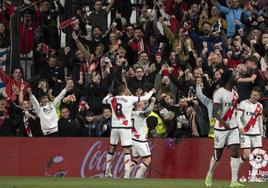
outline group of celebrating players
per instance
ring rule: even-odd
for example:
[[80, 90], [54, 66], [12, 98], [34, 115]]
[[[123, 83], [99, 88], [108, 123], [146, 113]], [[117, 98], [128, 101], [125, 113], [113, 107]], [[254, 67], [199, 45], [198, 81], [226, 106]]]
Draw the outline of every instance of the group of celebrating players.
[[[214, 154], [211, 159], [208, 172], [206, 178], [205, 183], [207, 187], [212, 186], [213, 173], [222, 155], [224, 147], [229, 146], [231, 158], [230, 164], [232, 177], [230, 187], [239, 187], [244, 186], [238, 182], [238, 173], [240, 165], [248, 159], [251, 149], [262, 148], [263, 122], [263, 108], [262, 104], [258, 102], [262, 95], [261, 89], [256, 87], [253, 88], [249, 99], [242, 101], [238, 104], [239, 98], [238, 93], [234, 90], [235, 82], [235, 77], [232, 70], [228, 70], [222, 74], [222, 84], [220, 88], [216, 90], [213, 96], [213, 108], [212, 113], [215, 120], [214, 131], [215, 136], [214, 141]], [[125, 166], [124, 178], [130, 178], [131, 172], [135, 165], [139, 165], [138, 169], [134, 177], [137, 178], [142, 178], [147, 168], [151, 161], [151, 156], [150, 149], [147, 141], [146, 120], [146, 116], [153, 110], [155, 99], [152, 95], [155, 91], [154, 89], [142, 97], [131, 96], [126, 84], [119, 87], [119, 96], [107, 95], [103, 100], [103, 104], [110, 104], [112, 111], [112, 129], [110, 139], [110, 147], [107, 156], [105, 173], [105, 177], [112, 177], [111, 168], [111, 164], [116, 147], [120, 141], [124, 154], [124, 168]], [[240, 158], [239, 152], [241, 146], [243, 153]], [[137, 164], [139, 156], [142, 158], [141, 163]], [[256, 176], [252, 174], [251, 180], [256, 180]], [[133, 161], [131, 158], [131, 147], [132, 151]], [[146, 103], [150, 98], [150, 104]]]

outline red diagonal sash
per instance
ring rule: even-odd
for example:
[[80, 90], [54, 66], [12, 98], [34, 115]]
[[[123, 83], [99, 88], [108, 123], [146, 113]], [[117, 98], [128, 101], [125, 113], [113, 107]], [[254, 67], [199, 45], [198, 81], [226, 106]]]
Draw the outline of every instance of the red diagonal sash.
[[258, 103], [255, 111], [255, 114], [253, 115], [252, 116], [245, 127], [244, 126], [244, 131], [246, 132], [253, 126], [254, 126], [258, 117], [261, 113], [262, 109], [261, 110], [261, 105], [259, 104]]
[[[237, 107], [238, 100], [238, 96], [237, 93], [232, 91], [233, 98], [232, 100], [232, 104], [228, 109], [222, 119], [225, 121], [226, 121], [232, 118], [234, 112]], [[223, 125], [220, 125], [220, 127], [223, 127]]]

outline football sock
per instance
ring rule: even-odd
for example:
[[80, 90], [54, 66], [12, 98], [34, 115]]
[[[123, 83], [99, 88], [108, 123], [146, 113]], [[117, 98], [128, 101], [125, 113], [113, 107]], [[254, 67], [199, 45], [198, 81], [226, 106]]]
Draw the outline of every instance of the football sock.
[[114, 154], [109, 152], [107, 153], [106, 162], [105, 173], [105, 177], [107, 177], [110, 171], [111, 165], [111, 163], [113, 159]]
[[139, 167], [136, 173], [136, 174], [135, 178], [143, 178], [144, 176], [144, 174], [147, 168], [147, 165], [145, 163], [141, 162], [139, 165]]
[[231, 172], [232, 178], [231, 177], [232, 182], [236, 182], [238, 179], [238, 172], [240, 164], [240, 158], [237, 158], [231, 157], [231, 161], [230, 164], [231, 168]]
[[125, 169], [124, 178], [130, 178], [130, 168], [132, 163], [131, 159], [131, 155], [129, 154], [125, 154], [124, 157], [124, 165]]

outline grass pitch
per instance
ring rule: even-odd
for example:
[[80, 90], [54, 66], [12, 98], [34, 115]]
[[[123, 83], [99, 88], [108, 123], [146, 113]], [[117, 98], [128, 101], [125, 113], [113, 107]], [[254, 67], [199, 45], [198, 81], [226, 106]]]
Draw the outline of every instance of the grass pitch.
[[[132, 180], [116, 179], [101, 179], [79, 178], [59, 178], [37, 177], [0, 177], [0, 188], [193, 188], [197, 187], [200, 188], [204, 187], [204, 180], [187, 180], [165, 179], [148, 179], [138, 180], [130, 179]], [[267, 183], [247, 183], [243, 185], [247, 188], [252, 188], [250, 187], [259, 188], [267, 188]], [[225, 181], [215, 181], [212, 187], [219, 188], [225, 188], [229, 187], [229, 182]]]

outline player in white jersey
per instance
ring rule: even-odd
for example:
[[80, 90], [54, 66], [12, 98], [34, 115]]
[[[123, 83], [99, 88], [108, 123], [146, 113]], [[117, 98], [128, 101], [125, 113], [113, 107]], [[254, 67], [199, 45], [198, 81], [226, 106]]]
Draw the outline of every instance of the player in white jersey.
[[[258, 101], [261, 97], [262, 93], [261, 89], [257, 87], [254, 87], [251, 92], [251, 94], [250, 99], [242, 101], [239, 105], [238, 110], [236, 117], [237, 122], [239, 129], [240, 135], [241, 147], [243, 150], [243, 156], [241, 156], [240, 161], [241, 164], [248, 159], [252, 149], [258, 148], [262, 148], [263, 125], [263, 119], [262, 115], [263, 111], [263, 106]], [[256, 174], [252, 173], [251, 174], [251, 181], [255, 181], [256, 179]]]
[[154, 89], [144, 96], [140, 97], [133, 96], [129, 96], [130, 92], [125, 84], [119, 86], [118, 91], [119, 95], [112, 97], [109, 93], [103, 100], [103, 104], [110, 104], [112, 111], [112, 128], [110, 138], [110, 147], [107, 155], [105, 172], [104, 177], [112, 177], [111, 170], [111, 164], [114, 154], [116, 147], [120, 141], [124, 154], [124, 165], [125, 169], [124, 178], [129, 178], [130, 176], [131, 157], [130, 153], [132, 145], [132, 136], [131, 131], [132, 127], [131, 118], [131, 113], [134, 107], [134, 102], [149, 100], [155, 91]]
[[230, 164], [232, 177], [230, 187], [239, 187], [244, 185], [238, 183], [237, 178], [238, 180], [238, 172], [240, 163], [239, 162], [239, 148], [240, 144], [238, 128], [236, 122], [235, 115], [237, 108], [238, 96], [237, 92], [233, 88], [235, 79], [232, 71], [229, 70], [224, 72], [221, 79], [222, 83], [222, 87], [215, 91], [213, 98], [213, 115], [216, 120], [214, 131], [215, 129], [214, 148], [215, 148], [214, 155], [211, 159], [209, 169], [207, 174], [205, 183], [207, 187], [212, 186], [212, 182], [213, 174], [224, 149], [225, 145], [228, 145], [231, 153], [231, 160]]
[[151, 99], [150, 106], [145, 109], [145, 105], [143, 101], [137, 102], [135, 105], [135, 111], [132, 111], [132, 121], [133, 125], [132, 134], [132, 153], [133, 159], [130, 172], [138, 163], [138, 159], [141, 157], [142, 159], [140, 163], [137, 171], [135, 175], [135, 178], [143, 178], [146, 170], [150, 164], [151, 162], [151, 154], [149, 146], [147, 139], [148, 127], [147, 128], [146, 117], [152, 112], [156, 100], [153, 96]]

